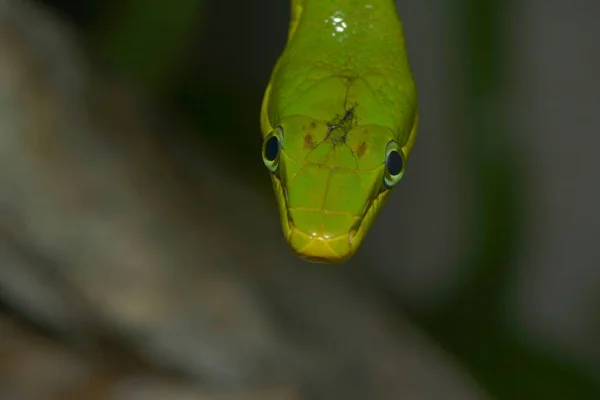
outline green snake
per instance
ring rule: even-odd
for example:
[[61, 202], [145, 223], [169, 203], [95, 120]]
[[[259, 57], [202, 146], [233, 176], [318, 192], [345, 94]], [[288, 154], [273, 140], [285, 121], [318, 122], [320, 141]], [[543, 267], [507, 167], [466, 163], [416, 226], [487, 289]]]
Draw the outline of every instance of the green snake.
[[415, 139], [418, 126], [417, 92], [408, 61], [402, 25], [394, 0], [291, 0], [291, 17], [286, 45], [274, 68], [263, 99], [260, 119], [263, 138], [262, 159], [270, 174], [278, 205], [283, 233], [291, 249], [303, 259], [314, 262], [343, 263], [355, 254], [393, 188], [402, 178]]

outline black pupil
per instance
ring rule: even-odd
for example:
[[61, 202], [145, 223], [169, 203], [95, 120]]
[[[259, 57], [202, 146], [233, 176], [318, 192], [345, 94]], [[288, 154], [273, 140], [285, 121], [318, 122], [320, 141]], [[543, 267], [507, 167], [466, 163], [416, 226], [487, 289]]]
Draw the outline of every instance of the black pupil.
[[386, 167], [389, 173], [393, 176], [397, 175], [402, 171], [403, 161], [402, 163], [402, 158], [398, 152], [394, 150], [389, 153], [387, 158], [386, 161]]
[[278, 137], [273, 136], [268, 139], [268, 140], [265, 146], [265, 156], [268, 161], [273, 161], [277, 158], [279, 151], [279, 142], [277, 138]]

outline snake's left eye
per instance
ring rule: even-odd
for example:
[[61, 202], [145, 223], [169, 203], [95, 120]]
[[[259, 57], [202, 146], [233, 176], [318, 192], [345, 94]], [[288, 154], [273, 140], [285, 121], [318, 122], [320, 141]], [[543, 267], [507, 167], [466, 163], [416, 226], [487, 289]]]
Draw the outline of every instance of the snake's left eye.
[[279, 164], [279, 157], [281, 149], [283, 136], [283, 131], [281, 127], [278, 127], [266, 137], [263, 143], [262, 155], [264, 164], [270, 171], [274, 173], [277, 169]]
[[389, 189], [400, 181], [404, 173], [405, 167], [405, 159], [402, 150], [395, 141], [390, 141], [387, 146], [385, 164], [384, 183]]

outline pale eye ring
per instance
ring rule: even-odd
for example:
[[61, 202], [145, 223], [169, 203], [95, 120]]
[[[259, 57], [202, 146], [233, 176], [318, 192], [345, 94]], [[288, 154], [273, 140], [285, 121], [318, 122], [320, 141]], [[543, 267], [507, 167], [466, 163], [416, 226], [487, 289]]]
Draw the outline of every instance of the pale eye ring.
[[263, 142], [262, 151], [262, 156], [264, 164], [268, 168], [270, 172], [274, 173], [277, 171], [279, 164], [279, 159], [282, 147], [283, 137], [283, 130], [281, 127], [277, 127], [267, 136]]
[[405, 170], [405, 157], [402, 150], [395, 141], [390, 141], [387, 146], [386, 153], [385, 163], [384, 182], [387, 188], [390, 188], [397, 184], [401, 179]]

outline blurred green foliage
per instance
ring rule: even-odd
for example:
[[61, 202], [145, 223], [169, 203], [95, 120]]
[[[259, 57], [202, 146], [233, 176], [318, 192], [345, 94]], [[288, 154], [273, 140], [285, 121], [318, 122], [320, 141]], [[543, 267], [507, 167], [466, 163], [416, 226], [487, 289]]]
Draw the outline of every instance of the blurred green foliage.
[[[508, 75], [510, 71], [509, 13], [512, 2], [499, 1], [460, 0], [446, 5], [453, 14], [457, 47], [456, 68], [460, 73], [453, 89], [456, 98], [453, 104], [455, 150], [460, 156], [459, 172], [476, 190], [462, 194], [463, 220], [470, 222], [467, 228], [469, 239], [458, 261], [465, 271], [476, 271], [452, 300], [427, 313], [408, 312], [428, 333], [458, 358], [493, 396], [499, 399], [600, 399], [600, 389], [586, 371], [581, 371], [569, 363], [531, 349], [521, 342], [506, 324], [502, 311], [507, 280], [512, 273], [506, 266], [513, 265], [521, 242], [522, 216], [527, 210], [528, 195], [523, 180], [522, 158], [505, 123], [506, 103], [510, 98]], [[222, 153], [225, 165], [237, 167], [238, 173], [254, 179], [259, 175], [260, 164], [251, 149], [259, 150], [258, 102], [266, 81], [242, 85], [216, 70], [202, 67], [202, 60], [190, 58], [197, 26], [207, 22], [202, 13], [202, 6], [211, 1], [185, 0], [168, 4], [158, 1], [129, 0], [120, 2], [110, 2], [95, 15], [88, 33], [92, 44], [115, 69], [129, 74], [150, 95], [166, 103], [171, 103], [187, 112], [207, 141]], [[268, 188], [268, 179], [255, 179], [263, 185]], [[257, 27], [265, 21], [255, 21]]]

